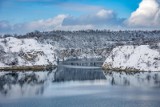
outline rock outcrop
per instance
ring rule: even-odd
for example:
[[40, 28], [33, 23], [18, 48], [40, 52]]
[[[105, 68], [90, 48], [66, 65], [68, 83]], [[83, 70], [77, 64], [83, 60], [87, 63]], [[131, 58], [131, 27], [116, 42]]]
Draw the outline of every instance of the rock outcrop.
[[0, 41], [0, 67], [5, 67], [22, 66], [20, 67], [27, 66], [39, 66], [52, 65], [56, 65], [56, 57], [54, 49], [55, 49], [54, 46], [51, 45], [46, 43], [40, 43], [35, 39], [33, 38], [19, 39], [12, 37], [9, 37], [5, 38], [1, 38]]
[[157, 44], [153, 46], [148, 45], [132, 46], [134, 45], [119, 46], [113, 49], [107, 58], [103, 65], [103, 68], [107, 70], [108, 69], [122, 71], [122, 70], [125, 71], [160, 71], [160, 45], [158, 44]]

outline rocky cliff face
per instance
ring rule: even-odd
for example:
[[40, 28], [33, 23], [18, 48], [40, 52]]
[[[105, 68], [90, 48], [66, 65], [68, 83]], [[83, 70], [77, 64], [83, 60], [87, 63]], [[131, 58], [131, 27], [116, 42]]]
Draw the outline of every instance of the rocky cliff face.
[[119, 46], [113, 49], [107, 58], [103, 65], [104, 69], [122, 70], [129, 71], [160, 71], [160, 45], [158, 44], [153, 45], [155, 46], [145, 45], [135, 46], [131, 45], [125, 46]]
[[54, 46], [53, 46], [49, 44], [43, 44], [38, 42], [37, 40], [33, 38], [19, 39], [12, 37], [6, 37], [8, 38], [4, 38], [0, 39], [0, 67], [15, 66], [25, 66], [42, 65], [50, 65], [48, 64], [56, 65], [56, 58], [54, 50], [55, 49]]
[[71, 42], [61, 39], [63, 38], [59, 39], [62, 41], [54, 41], [54, 39], [49, 39], [49, 38], [41, 40], [40, 41], [38, 37], [17, 38], [15, 37], [3, 37], [5, 38], [0, 38], [0, 67], [20, 66], [34, 66], [39, 65], [56, 65], [57, 60], [64, 60], [72, 58], [105, 58], [105, 55], [109, 53], [111, 49], [110, 48], [100, 47], [94, 47], [94, 45], [89, 43], [84, 45], [84, 47], [81, 45], [83, 44], [82, 42], [78, 42], [72, 43], [72, 45], [74, 44], [78, 46], [72, 47], [70, 43], [74, 41], [69, 41]]
[[[94, 31], [78, 31], [72, 32], [62, 31], [40, 32], [33, 32], [22, 35], [17, 36], [13, 35], [5, 35], [2, 37], [0, 37], [0, 67], [12, 66], [16, 65], [17, 66], [24, 66], [47, 65], [56, 65], [56, 60], [64, 60], [72, 58], [105, 58], [109, 56], [104, 64], [105, 68], [110, 69], [136, 70], [153, 70], [157, 71], [159, 68], [159, 44], [160, 36], [159, 38], [160, 31], [120, 31], [116, 32], [112, 31]], [[147, 44], [154, 44], [158, 44], [154, 46], [150, 46]], [[135, 45], [141, 45], [139, 46], [133, 46]]]

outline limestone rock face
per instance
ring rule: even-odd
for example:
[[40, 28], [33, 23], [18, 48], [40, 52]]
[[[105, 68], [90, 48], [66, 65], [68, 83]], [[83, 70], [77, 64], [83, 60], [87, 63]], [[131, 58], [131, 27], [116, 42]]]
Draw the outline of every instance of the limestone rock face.
[[156, 46], [143, 45], [137, 46], [129, 45], [123, 46], [119, 46], [113, 49], [105, 61], [103, 65], [103, 68], [106, 69], [120, 70], [129, 71], [160, 71], [160, 44], [156, 44]]
[[52, 45], [45, 43], [39, 43], [36, 39], [32, 38], [19, 39], [14, 37], [8, 37], [6, 38], [1, 38], [0, 41], [0, 67], [17, 66], [28, 66], [45, 65], [56, 65], [56, 59], [55, 50], [54, 52], [55, 47]]

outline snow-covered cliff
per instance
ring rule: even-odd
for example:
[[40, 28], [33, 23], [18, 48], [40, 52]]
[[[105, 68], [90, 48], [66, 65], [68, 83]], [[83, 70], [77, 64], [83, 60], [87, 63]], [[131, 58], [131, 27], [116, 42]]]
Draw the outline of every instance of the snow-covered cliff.
[[52, 45], [43, 43], [43, 44], [38, 42], [37, 40], [33, 38], [19, 39], [12, 37], [8, 37], [6, 38], [1, 38], [0, 41], [0, 67], [15, 66], [27, 66], [44, 65], [50, 65], [48, 64], [56, 65], [56, 58], [54, 50], [54, 47]]
[[160, 71], [160, 44], [157, 44], [153, 46], [146, 45], [134, 46], [133, 45], [119, 46], [113, 49], [107, 58], [103, 65], [103, 68], [106, 69], [120, 70], [131, 71]]

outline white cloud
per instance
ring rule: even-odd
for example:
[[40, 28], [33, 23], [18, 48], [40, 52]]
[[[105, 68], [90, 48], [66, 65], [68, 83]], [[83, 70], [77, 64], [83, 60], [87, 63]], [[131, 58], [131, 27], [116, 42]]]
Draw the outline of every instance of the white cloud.
[[160, 4], [158, 0], [143, 0], [139, 5], [138, 9], [134, 12], [131, 15], [127, 21], [127, 23], [129, 26], [136, 27], [160, 27]]
[[64, 19], [63, 25], [65, 26], [78, 25], [88, 25], [101, 26], [99, 25], [104, 26], [108, 26], [108, 27], [121, 25], [123, 21], [123, 19], [118, 18], [116, 14], [113, 11], [104, 9], [101, 9], [97, 12], [85, 15], [79, 16], [81, 17], [76, 17], [70, 16]]
[[94, 29], [96, 28], [92, 25], [86, 24], [88, 25], [71, 25], [63, 26], [62, 23], [63, 25], [63, 20], [69, 16], [67, 15], [60, 14], [62, 15], [58, 15], [52, 18], [47, 19], [45, 20], [43, 19], [26, 23], [21, 23], [13, 25], [12, 26], [9, 22], [5, 21], [0, 21], [0, 34], [11, 33], [16, 33], [20, 34], [29, 32], [37, 30], [42, 31], [60, 30], [68, 30], [72, 31], [77, 30]]
[[114, 15], [113, 11], [109, 10], [101, 9], [103, 10], [98, 11], [96, 15], [99, 17], [114, 17]]
[[1, 33], [6, 32], [7, 32], [11, 30], [11, 27], [8, 21], [0, 21], [0, 32], [3, 32]]
[[51, 18], [44, 20], [44, 19], [31, 22], [27, 23], [19, 24], [14, 25], [15, 30], [18, 28], [22, 28], [26, 31], [41, 30], [53, 30], [55, 27], [60, 26], [61, 26], [61, 25], [63, 21], [67, 16], [68, 15], [62, 15], [64, 14], [60, 15], [59, 15], [53, 18]]
[[20, 23], [12, 25], [9, 22], [5, 21], [0, 21], [0, 32], [1, 34], [6, 33], [23, 33], [30, 32], [35, 30], [44, 31], [48, 31], [53, 30], [57, 27], [63, 26], [62, 25], [63, 21], [67, 16], [68, 18], [68, 15], [60, 14], [62, 15], [58, 15], [52, 18], [47, 19], [45, 20], [43, 19], [35, 21], [28, 22], [22, 23]]
[[113, 26], [119, 27], [119, 25], [121, 25], [123, 21], [123, 19], [121, 19], [117, 18], [117, 16], [114, 12], [110, 10], [100, 9], [100, 10], [94, 13], [88, 14], [89, 15], [84, 15], [77, 17], [70, 16], [68, 15], [63, 15], [65, 14], [58, 15], [52, 18], [46, 19], [45, 20], [43, 19], [40, 20], [23, 23], [20, 23], [12, 25], [5, 21], [2, 22], [1, 20], [0, 24], [0, 33], [23, 33], [30, 32], [36, 30], [43, 31], [60, 30], [72, 30], [70, 31], [77, 30], [95, 29], [106, 29], [113, 28]]

